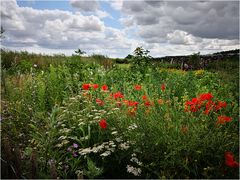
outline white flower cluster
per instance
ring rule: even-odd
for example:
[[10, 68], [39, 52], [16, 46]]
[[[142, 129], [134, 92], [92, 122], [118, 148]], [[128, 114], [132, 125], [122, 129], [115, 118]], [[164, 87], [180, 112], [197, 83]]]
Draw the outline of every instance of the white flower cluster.
[[110, 111], [106, 114], [109, 115], [114, 114], [112, 113], [114, 112]]
[[131, 125], [128, 127], [128, 130], [133, 130], [137, 128], [138, 127], [135, 123]]
[[121, 109], [119, 108], [112, 108], [113, 111], [119, 111]]
[[62, 133], [67, 133], [71, 132], [71, 130], [67, 128], [62, 128], [64, 129], [60, 129], [59, 132]]
[[118, 131], [112, 131], [111, 134], [114, 135], [118, 134]]
[[67, 136], [61, 136], [57, 139], [59, 140], [63, 140], [67, 138]]
[[118, 143], [123, 141], [122, 138], [123, 137], [116, 137], [115, 139], [116, 143], [117, 141]]
[[82, 137], [81, 136], [80, 141], [88, 140], [89, 138], [88, 134], [87, 136]]
[[69, 141], [65, 139], [60, 143], [55, 146], [58, 147], [59, 147], [59, 148], [64, 146], [65, 145], [69, 143]]
[[81, 170], [76, 170], [75, 173], [78, 177], [83, 175], [83, 171]]
[[[92, 148], [90, 147], [82, 149], [79, 149], [79, 153], [80, 155], [84, 155], [92, 153], [96, 153], [103, 152], [103, 153], [99, 155], [103, 157], [109, 156], [113, 151], [114, 153], [116, 146], [114, 142], [112, 141], [108, 141], [110, 142], [103, 142], [102, 144], [98, 145], [94, 145]], [[105, 151], [105, 152], [102, 151], [106, 150]]]
[[143, 171], [139, 168], [134, 167], [130, 165], [126, 165], [128, 166], [125, 168], [127, 168], [127, 172], [130, 173], [131, 173], [135, 176], [140, 176], [142, 172]]
[[99, 113], [104, 114], [108, 112], [104, 110], [98, 110]]
[[122, 142], [124, 143], [119, 144], [119, 148], [122, 150], [126, 150], [130, 148], [130, 142], [128, 141], [126, 142]]
[[140, 166], [142, 166], [142, 162], [138, 160], [135, 153], [132, 154], [132, 159], [131, 157], [130, 161], [135, 163]]
[[84, 155], [88, 154], [92, 152], [91, 149], [91, 147], [87, 147], [89, 148], [79, 149], [79, 153], [80, 155]]
[[100, 156], [105, 157], [110, 155], [111, 153], [111, 151], [105, 151], [105, 152], [100, 155]]
[[99, 120], [103, 118], [107, 112], [108, 111], [102, 110], [98, 110], [94, 108], [96, 107], [92, 106], [93, 109], [92, 109], [90, 113], [86, 114], [87, 115], [83, 116], [88, 118], [88, 121], [86, 121], [90, 124], [95, 124], [99, 122]]

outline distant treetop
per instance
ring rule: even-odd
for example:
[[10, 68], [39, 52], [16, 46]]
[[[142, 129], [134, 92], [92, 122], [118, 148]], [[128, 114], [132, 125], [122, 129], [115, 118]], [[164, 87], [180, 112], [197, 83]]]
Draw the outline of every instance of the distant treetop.
[[223, 51], [215, 53], [212, 54], [216, 55], [221, 54], [223, 55], [226, 54], [235, 54], [239, 53], [240, 50], [238, 49], [234, 49], [236, 50]]

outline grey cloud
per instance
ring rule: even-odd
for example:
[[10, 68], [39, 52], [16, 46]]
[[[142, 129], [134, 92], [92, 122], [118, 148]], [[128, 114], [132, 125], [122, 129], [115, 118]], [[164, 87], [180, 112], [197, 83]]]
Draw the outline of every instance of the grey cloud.
[[71, 6], [80, 10], [81, 11], [89, 12], [93, 11], [92, 12], [97, 10], [99, 7], [98, 3], [96, 3], [98, 2], [94, 0], [90, 1], [83, 1], [75, 0], [71, 0], [70, 2]]
[[170, 11], [172, 12], [171, 16], [174, 21], [179, 24], [186, 25], [191, 24], [195, 24], [197, 20], [197, 18], [198, 20], [200, 15], [201, 17], [201, 13], [198, 11], [193, 11], [195, 10], [188, 11], [182, 7], [178, 7], [173, 11], [171, 8]]
[[[183, 7], [178, 7], [172, 15], [172, 19], [176, 22], [176, 29], [184, 30], [192, 34], [203, 38], [207, 38], [234, 39], [238, 38], [239, 26], [239, 14], [236, 10], [237, 2], [209, 2], [208, 7], [203, 10], [199, 11], [196, 5], [198, 3], [194, 3], [190, 6], [185, 9]], [[225, 28], [230, 27], [232, 28]]]
[[1, 11], [1, 18], [7, 19], [11, 19], [12, 17], [7, 14], [6, 13]]
[[[180, 30], [201, 38], [208, 38], [231, 39], [239, 39], [239, 1], [218, 1], [220, 2], [212, 1], [205, 1], [189, 2], [180, 1], [182, 2], [174, 1], [161, 2], [153, 1], [140, 2], [138, 1], [132, 1], [130, 2], [124, 2], [123, 7], [123, 12], [132, 18], [132, 21], [139, 26], [138, 27], [140, 36], [146, 40], [154, 38], [164, 38], [162, 33], [156, 34], [156, 29], [160, 27], [159, 31], [165, 31], [165, 39], [167, 34], [175, 30]], [[152, 29], [148, 29], [149, 25], [151, 25]], [[166, 30], [161, 29], [166, 27]], [[144, 33], [142, 32], [147, 31]]]
[[166, 2], [162, 1], [156, 1], [158, 0], [153, 1], [145, 0], [145, 4], [146, 3], [151, 6], [158, 7], [164, 4]]
[[121, 18], [119, 19], [121, 23], [122, 24], [127, 27], [133, 26], [134, 24], [134, 20], [130, 17], [128, 18]]
[[151, 43], [162, 43], [166, 42], [166, 37], [167, 31], [162, 28], [160, 27], [162, 26], [150, 26], [143, 28], [138, 31], [138, 35], [143, 38], [146, 42]]
[[148, 25], [157, 24], [159, 22], [159, 18], [157, 16], [149, 14], [143, 14], [139, 15], [135, 17], [136, 19], [136, 23], [139, 25]]
[[138, 12], [136, 13], [144, 11], [144, 2], [140, 1], [123, 1], [122, 8], [123, 11], [130, 12]]
[[[158, 9], [151, 7], [155, 4], [159, 4], [159, 2], [160, 1], [124, 1], [122, 7], [123, 12], [124, 12], [130, 15], [133, 15], [134, 18], [133, 19], [136, 25], [147, 25], [158, 24], [160, 16], [161, 16], [163, 12], [161, 8], [156, 8]], [[127, 18], [125, 21], [122, 22], [129, 22]], [[160, 2], [161, 5], [163, 3], [161, 2]], [[129, 26], [131, 24], [130, 22]], [[133, 22], [132, 24], [134, 24]]]

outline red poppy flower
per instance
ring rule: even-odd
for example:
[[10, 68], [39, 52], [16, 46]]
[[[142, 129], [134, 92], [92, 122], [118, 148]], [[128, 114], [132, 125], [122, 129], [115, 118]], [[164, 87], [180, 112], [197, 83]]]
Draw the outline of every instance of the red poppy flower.
[[231, 117], [223, 116], [219, 116], [218, 118], [218, 122], [217, 120], [216, 124], [223, 124], [227, 122], [231, 122], [232, 120], [232, 118]]
[[217, 111], [223, 108], [226, 108], [227, 104], [226, 102], [219, 101], [217, 105], [215, 107], [216, 112]]
[[209, 100], [206, 104], [206, 108], [204, 112], [204, 114], [209, 114], [212, 109], [214, 108], [215, 104], [212, 100]]
[[134, 101], [129, 101], [128, 104], [130, 106], [137, 106], [138, 104], [138, 102]]
[[196, 98], [192, 98], [192, 103], [194, 104], [196, 104], [200, 101]]
[[239, 167], [239, 163], [238, 162], [234, 160], [234, 155], [230, 152], [225, 152], [225, 164], [230, 167]]
[[82, 89], [86, 90], [90, 90], [88, 89], [92, 86], [89, 84], [83, 84], [82, 87]]
[[147, 100], [147, 95], [143, 95], [142, 98], [143, 100]]
[[209, 100], [206, 104], [206, 109], [208, 109], [212, 108], [215, 104], [213, 101]]
[[108, 124], [107, 123], [105, 119], [103, 119], [99, 122], [99, 125], [102, 129], [106, 129]]
[[185, 104], [186, 106], [195, 104], [191, 101], [187, 101]]
[[142, 86], [141, 88], [141, 85], [135, 85], [134, 88], [136, 90], [141, 90]]
[[103, 85], [102, 88], [103, 92], [104, 91], [108, 90], [108, 86], [107, 85]]
[[192, 100], [185, 103], [185, 112], [188, 112], [189, 109], [189, 107], [191, 112], [196, 112], [200, 109], [205, 106], [204, 114], [208, 114], [213, 110], [215, 109], [216, 111], [222, 108], [222, 107], [226, 107], [226, 103], [224, 102], [219, 102], [217, 106], [216, 103], [212, 101], [213, 95], [210, 93], [203, 93], [205, 94], [200, 94], [198, 98], [192, 98]]
[[147, 101], [143, 104], [146, 106], [150, 106], [152, 104], [148, 101]]
[[161, 90], [164, 91], [165, 91], [166, 87], [166, 85], [164, 84], [161, 85]]
[[197, 109], [195, 105], [191, 106], [190, 107], [190, 111], [193, 112], [197, 112]]
[[193, 112], [197, 112], [197, 110], [201, 107], [200, 104], [201, 102], [196, 98], [192, 98], [192, 100], [191, 101], [187, 101], [185, 104], [185, 112], [188, 112], [188, 107], [190, 107], [190, 111]]
[[227, 105], [227, 103], [225, 102], [219, 101], [218, 104], [218, 106], [223, 107], [225, 108]]
[[123, 100], [124, 103], [128, 106], [137, 106], [139, 103], [135, 101]]
[[104, 102], [102, 100], [98, 99], [96, 99], [96, 103], [101, 106], [105, 105], [104, 104]]
[[214, 96], [210, 93], [204, 93], [206, 94], [201, 94], [199, 98], [202, 102], [203, 101], [207, 100], [207, 101], [212, 99], [213, 97]]
[[206, 109], [204, 112], [204, 114], [208, 115], [210, 113], [210, 109]]
[[115, 92], [117, 93], [113, 94], [114, 99], [123, 98], [124, 98], [124, 95], [120, 92]]
[[100, 86], [98, 84], [94, 84], [91, 86], [95, 89], [96, 89]]

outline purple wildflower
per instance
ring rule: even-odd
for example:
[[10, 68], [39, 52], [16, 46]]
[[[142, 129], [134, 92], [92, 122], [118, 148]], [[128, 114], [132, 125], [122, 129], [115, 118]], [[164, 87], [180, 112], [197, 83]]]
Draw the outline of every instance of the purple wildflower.
[[73, 148], [69, 147], [68, 146], [67, 151], [71, 152], [73, 150], [71, 149]]
[[78, 156], [76, 152], [74, 152], [73, 155], [75, 157], [77, 157]]
[[76, 148], [78, 148], [78, 144], [74, 143], [73, 142], [73, 147]]

